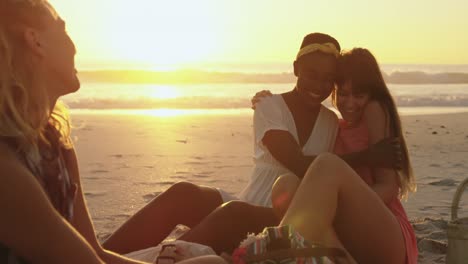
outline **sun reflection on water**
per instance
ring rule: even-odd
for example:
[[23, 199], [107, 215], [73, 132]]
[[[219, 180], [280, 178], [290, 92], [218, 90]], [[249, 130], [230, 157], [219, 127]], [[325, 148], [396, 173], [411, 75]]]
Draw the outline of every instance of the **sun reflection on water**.
[[71, 112], [72, 114], [85, 115], [119, 115], [142, 116], [146, 116], [167, 118], [171, 117], [194, 116], [201, 116], [226, 115], [230, 116], [241, 115], [250, 115], [254, 112], [250, 109], [238, 108], [240, 109], [191, 109], [161, 108], [156, 109], [102, 109], [98, 110], [86, 109], [72, 109]]
[[151, 91], [148, 92], [149, 96], [153, 98], [164, 99], [173, 99], [179, 97], [180, 97], [180, 92], [176, 89], [173, 87], [169, 86], [165, 86], [157, 85], [159, 86], [150, 87], [152, 88]]

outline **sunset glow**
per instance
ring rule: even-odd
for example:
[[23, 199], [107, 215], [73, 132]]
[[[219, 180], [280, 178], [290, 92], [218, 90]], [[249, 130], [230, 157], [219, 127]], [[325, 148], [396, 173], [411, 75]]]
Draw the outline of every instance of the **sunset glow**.
[[442, 1], [371, 1], [367, 0], [347, 1], [338, 0], [323, 2], [305, 0], [283, 1], [258, 0], [254, 1], [246, 0], [231, 1], [205, 0], [194, 1], [186, 0], [163, 1], [159, 0], [102, 0], [98, 1], [90, 0], [73, 1], [67, 0], [50, 0], [67, 23], [67, 27], [78, 48], [77, 61], [80, 68], [94, 68], [98, 65], [109, 68], [123, 68], [138, 67], [147, 69], [170, 70], [181, 68], [196, 68], [202, 65], [262, 64], [281, 63], [290, 64], [304, 35], [311, 32], [326, 32], [336, 37], [345, 49], [359, 46], [368, 48], [375, 53], [380, 63], [415, 64], [468, 64], [468, 53], [463, 51], [468, 44], [468, 35], [462, 30], [468, 27], [465, 11], [468, 7], [468, 2], [456, 0]]
[[176, 98], [181, 95], [180, 94], [177, 90], [170, 86], [156, 86], [150, 93], [149, 91], [149, 96], [153, 98], [162, 99], [172, 99]]

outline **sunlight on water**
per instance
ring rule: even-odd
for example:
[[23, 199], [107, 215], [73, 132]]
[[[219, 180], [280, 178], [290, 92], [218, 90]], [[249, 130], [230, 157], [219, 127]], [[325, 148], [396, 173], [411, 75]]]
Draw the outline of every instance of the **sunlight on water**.
[[[248, 116], [253, 115], [253, 110], [249, 108], [223, 109], [178, 109], [163, 108], [159, 109], [71, 109], [71, 114], [84, 115], [116, 115], [145, 116], [160, 117], [164, 118], [169, 117], [194, 116], [223, 116], [244, 115]], [[468, 113], [468, 107], [399, 107], [398, 110], [399, 114], [403, 116], [422, 115], [447, 114], [460, 113]], [[332, 110], [340, 117], [339, 111], [332, 107], [328, 107]]]
[[173, 99], [181, 96], [181, 93], [176, 89], [170, 86], [156, 86], [152, 87], [152, 90], [148, 91], [148, 96], [152, 98], [163, 99]]
[[[404, 116], [426, 115], [448, 114], [463, 113], [468, 113], [468, 107], [398, 107], [398, 111], [399, 115]], [[337, 109], [333, 108], [329, 108], [332, 109], [340, 118], [341, 116]]]
[[[250, 99], [256, 92], [269, 89], [274, 94], [290, 91], [295, 84], [208, 84], [162, 85], [126, 84], [84, 83], [79, 92], [65, 96], [63, 100], [73, 109], [191, 109], [232, 109], [247, 108], [251, 106]], [[433, 84], [421, 85], [389, 85], [398, 107], [468, 107], [468, 84], [450, 85], [437, 85]], [[325, 104], [330, 102], [326, 99]]]
[[[134, 115], [159, 117], [163, 118], [185, 116], [243, 115], [250, 116], [254, 113], [249, 107], [251, 107], [250, 99], [256, 92], [267, 89], [276, 94], [289, 91], [294, 84], [198, 84], [176, 85], [161, 85], [97, 83], [84, 83], [79, 93], [69, 95], [63, 98], [72, 110], [73, 113], [77, 113], [97, 115]], [[433, 84], [421, 85], [389, 85], [401, 115], [443, 114], [468, 112], [468, 84], [448, 85]], [[330, 99], [324, 100], [324, 105], [336, 111], [331, 105]]]
[[246, 115], [254, 113], [252, 110], [247, 108], [235, 109], [173, 109], [163, 108], [161, 109], [107, 109], [103, 110], [81, 109], [71, 109], [71, 114], [84, 115], [134, 115], [141, 116], [166, 117], [195, 116], [230, 115]]

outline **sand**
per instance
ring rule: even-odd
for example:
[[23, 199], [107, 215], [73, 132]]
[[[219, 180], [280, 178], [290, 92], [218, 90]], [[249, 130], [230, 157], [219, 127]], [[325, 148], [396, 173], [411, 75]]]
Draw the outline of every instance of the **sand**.
[[[85, 114], [77, 112], [72, 114], [75, 129], [73, 134], [80, 163], [80, 169], [85, 194], [99, 238], [105, 238], [132, 214], [157, 195], [178, 181], [188, 181], [198, 184], [220, 187], [234, 194], [239, 192], [247, 182], [252, 166], [252, 127], [250, 114], [171, 116], [154, 116], [107, 114]], [[468, 166], [465, 161], [468, 154], [468, 125], [465, 113], [458, 114], [403, 116], [402, 120], [418, 185], [418, 192], [412, 195], [404, 205], [416, 231], [420, 253], [419, 263], [444, 263], [447, 244], [446, 227], [450, 217], [450, 208], [453, 196], [458, 184], [468, 176]], [[468, 190], [462, 198], [459, 216], [468, 216]]]

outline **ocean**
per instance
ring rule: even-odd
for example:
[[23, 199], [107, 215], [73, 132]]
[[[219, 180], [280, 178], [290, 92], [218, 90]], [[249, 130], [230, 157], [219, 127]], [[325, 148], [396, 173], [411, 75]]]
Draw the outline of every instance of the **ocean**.
[[[239, 114], [250, 113], [250, 98], [257, 92], [263, 90], [269, 90], [273, 93], [280, 93], [288, 91], [294, 87], [294, 83], [268, 84], [248, 84], [244, 83], [236, 84], [194, 84], [170, 85], [136, 84], [102, 83], [85, 83], [77, 93], [65, 96], [64, 101], [74, 111], [98, 114], [103, 113], [131, 113], [164, 115], [177, 114]], [[414, 114], [432, 114], [445, 113], [468, 112], [468, 84], [388, 84], [389, 88], [396, 101], [401, 115]], [[331, 107], [330, 98], [323, 103]]]
[[[99, 81], [83, 78], [81, 90], [74, 94], [68, 95], [63, 98], [74, 112], [94, 114], [131, 114], [158, 115], [167, 116], [188, 114], [212, 115], [224, 114], [235, 115], [252, 113], [250, 99], [256, 92], [263, 90], [269, 90], [273, 93], [281, 93], [291, 90], [294, 86], [294, 82], [290, 81], [275, 83], [263, 78], [269, 83], [254, 82], [249, 84], [253, 77], [241, 74], [250, 74], [261, 76], [267, 71], [274, 74], [284, 74], [277, 80], [291, 80], [292, 76], [284, 75], [290, 68], [290, 64], [274, 64], [262, 65], [240, 65], [237, 69], [234, 64], [227, 68], [220, 65], [218, 71], [214, 68], [203, 69], [201, 75], [211, 76], [221, 73], [240, 74], [240, 76], [233, 79], [236, 83], [224, 80], [218, 83], [194, 84], [148, 84], [111, 81], [106, 82], [101, 79]], [[388, 85], [402, 115], [428, 114], [468, 112], [468, 65], [432, 65], [404, 64], [382, 64], [381, 68], [388, 81]], [[323, 103], [332, 108], [329, 98]], [[242, 79], [246, 76], [251, 79]]]

